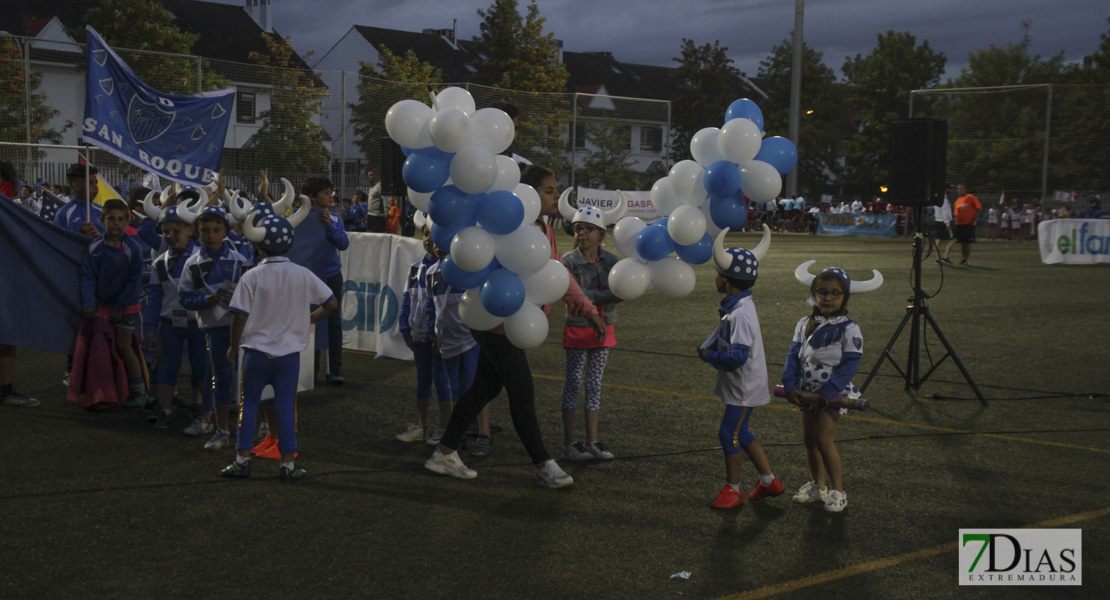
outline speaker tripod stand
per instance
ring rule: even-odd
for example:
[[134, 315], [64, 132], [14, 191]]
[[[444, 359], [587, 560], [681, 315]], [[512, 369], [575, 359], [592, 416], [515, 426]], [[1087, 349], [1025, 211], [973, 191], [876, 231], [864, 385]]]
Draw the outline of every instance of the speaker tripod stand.
[[[915, 226], [912, 273], [913, 281], [913, 297], [908, 300], [912, 303], [906, 309], [906, 314], [860, 388], [861, 392], [865, 391], [885, 360], [889, 360], [905, 381], [905, 390], [919, 390], [932, 374], [947, 358], [951, 358], [983, 406], [990, 405], [934, 319], [925, 303], [926, 296], [921, 287], [921, 271], [925, 238], [921, 230], [923, 219], [923, 206], [915, 206], [913, 215]], [[944, 346], [946, 354], [937, 361], [921, 376], [920, 371], [920, 345], [925, 324], [929, 326]], [[904, 371], [891, 355], [891, 350], [908, 324], [910, 327], [910, 339], [906, 367]]]

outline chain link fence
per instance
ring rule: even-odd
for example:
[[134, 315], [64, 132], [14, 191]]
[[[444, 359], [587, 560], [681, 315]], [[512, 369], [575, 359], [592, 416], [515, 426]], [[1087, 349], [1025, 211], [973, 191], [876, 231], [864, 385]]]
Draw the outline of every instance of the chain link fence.
[[948, 123], [947, 178], [952, 183], [963, 183], [985, 203], [997, 202], [1004, 192], [1007, 203], [1032, 204], [1047, 208], [1067, 204], [1077, 209], [1110, 207], [1110, 122], [1104, 113], [1110, 99], [1110, 86], [1044, 84], [1016, 86], [919, 90], [911, 91], [910, 116], [946, 119]]
[[[389, 157], [383, 154], [385, 112], [397, 101], [408, 98], [429, 102], [429, 92], [455, 85], [469, 90], [479, 108], [507, 102], [520, 110], [514, 152], [556, 172], [561, 184], [614, 189], [650, 189], [651, 183], [668, 172], [672, 107], [668, 101], [583, 94], [531, 93], [470, 84], [403, 84], [362, 76], [354, 72], [293, 69], [115, 48], [116, 53], [146, 82], [161, 91], [184, 94], [236, 86], [235, 114], [226, 139], [221, 165], [231, 187], [255, 190], [261, 170], [267, 170], [275, 194], [282, 176], [295, 184], [312, 175], [328, 175], [344, 197], [368, 184], [367, 171], [389, 168]], [[14, 163], [23, 180], [64, 184], [64, 169], [78, 159], [74, 146], [80, 145], [85, 97], [84, 45], [0, 35], [0, 159]], [[111, 184], [140, 179], [144, 171], [102, 151], [89, 147], [87, 156]]]

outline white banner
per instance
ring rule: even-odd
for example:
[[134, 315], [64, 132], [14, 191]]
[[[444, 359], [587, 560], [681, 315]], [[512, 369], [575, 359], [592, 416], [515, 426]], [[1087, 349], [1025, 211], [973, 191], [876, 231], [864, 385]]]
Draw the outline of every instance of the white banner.
[[340, 253], [343, 265], [342, 327], [344, 348], [375, 352], [378, 356], [412, 360], [412, 353], [405, 344], [398, 327], [401, 299], [405, 288], [409, 267], [425, 255], [422, 243], [414, 239], [392, 234], [348, 233], [350, 244], [348, 249]]
[[1055, 219], [1038, 223], [1038, 237], [1042, 261], [1047, 264], [1087, 264], [1110, 262], [1110, 220], [1098, 219]]
[[[637, 217], [649, 224], [664, 216], [654, 206], [651, 200], [649, 191], [621, 191], [627, 204], [626, 216]], [[577, 200], [578, 206], [593, 206], [606, 210], [615, 208], [618, 198], [616, 190], [602, 190], [582, 187], [577, 187]]]

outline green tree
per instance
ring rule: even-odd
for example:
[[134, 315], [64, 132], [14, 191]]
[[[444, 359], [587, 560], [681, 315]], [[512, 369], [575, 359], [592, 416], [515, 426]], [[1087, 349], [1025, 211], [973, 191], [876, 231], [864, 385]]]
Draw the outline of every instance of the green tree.
[[[103, 0], [85, 12], [84, 21], [93, 27], [110, 47], [116, 50], [142, 80], [154, 88], [167, 93], [189, 94], [223, 88], [228, 85], [228, 80], [208, 68], [205, 60], [191, 56], [192, 49], [201, 34], [180, 31], [175, 24], [173, 18], [160, 2], [148, 0]], [[85, 40], [85, 31], [82, 25], [69, 30], [70, 36], [79, 41]], [[167, 56], [131, 53], [128, 49], [163, 53]], [[198, 67], [201, 75], [198, 90]]]
[[440, 69], [419, 59], [411, 48], [402, 55], [395, 54], [389, 48], [382, 46], [377, 66], [360, 62], [359, 79], [357, 86], [358, 102], [350, 105], [352, 112], [351, 120], [361, 153], [371, 165], [380, 165], [381, 153], [381, 140], [387, 138], [384, 126], [385, 114], [392, 105], [403, 99], [413, 99], [427, 103], [429, 99], [428, 92], [429, 87], [440, 85], [442, 77]]
[[[842, 154], [844, 140], [843, 129], [848, 120], [844, 100], [844, 86], [837, 84], [835, 72], [822, 62], [822, 53], [803, 44], [802, 73], [802, 100], [798, 152], [799, 191], [808, 196], [838, 192], [839, 159]], [[771, 135], [785, 135], [789, 128], [789, 114], [792, 72], [793, 42], [792, 36], [773, 48], [770, 56], [760, 63], [758, 74], [761, 87], [769, 96], [760, 103], [765, 120], [764, 129]]]
[[[60, 113], [48, 104], [46, 94], [34, 91], [40, 87], [42, 76], [40, 72], [32, 70], [28, 79], [21, 46], [15, 38], [0, 36], [0, 142], [32, 143], [47, 142], [59, 145], [62, 141], [62, 132], [55, 129], [47, 128], [46, 124]], [[5, 147], [0, 155], [0, 159], [21, 162], [42, 156], [42, 151], [34, 151], [29, 155], [25, 148]], [[63, 130], [73, 124], [68, 122]]]
[[302, 66], [311, 59], [312, 51], [299, 60], [286, 37], [283, 41], [268, 34], [261, 34], [269, 49], [269, 54], [251, 53], [251, 60], [262, 66], [270, 85], [270, 108], [261, 112], [262, 126], [251, 138], [246, 148], [255, 154], [251, 168], [266, 168], [271, 170], [271, 179], [276, 181], [278, 176], [285, 176], [291, 180], [313, 174], [320, 174], [327, 170], [332, 155], [324, 144], [325, 130], [315, 120], [324, 114], [320, 107], [329, 95], [326, 87], [311, 70]]
[[474, 50], [480, 58], [474, 64], [476, 71], [470, 81], [497, 89], [470, 88], [478, 107], [508, 101], [520, 108], [515, 149], [536, 164], [554, 169], [561, 165], [562, 150], [566, 145], [569, 123], [572, 118], [571, 107], [565, 94], [568, 75], [566, 68], [559, 60], [559, 43], [551, 32], [544, 33], [545, 20], [534, 1], [528, 4], [527, 14], [522, 17], [516, 0], [496, 0], [486, 9], [479, 9], [478, 13], [483, 19], [479, 26], [480, 34], [474, 37]]
[[[849, 162], [845, 175], [846, 191], [874, 196], [881, 186], [888, 184], [889, 152], [889, 121], [906, 118], [909, 110], [909, 91], [933, 87], [938, 83], [946, 65], [945, 55], [932, 49], [926, 40], [918, 44], [916, 37], [909, 33], [891, 30], [877, 35], [877, 44], [867, 56], [858, 55], [846, 59], [842, 69], [847, 81], [847, 103], [858, 126], [858, 133], [852, 137], [846, 145], [846, 152]], [[920, 108], [915, 99], [915, 112]]]
[[582, 168], [578, 172], [577, 184], [595, 188], [632, 190], [640, 189], [643, 184], [644, 174], [636, 170], [631, 159], [631, 127], [610, 116], [600, 121], [581, 120], [578, 126], [586, 128], [585, 135], [587, 143], [587, 157]]
[[672, 127], [675, 133], [670, 151], [673, 161], [687, 159], [690, 155], [689, 141], [697, 131], [706, 127], [718, 127], [723, 123], [726, 110], [730, 103], [736, 99], [737, 88], [735, 82], [739, 72], [733, 65], [732, 59], [727, 56], [727, 47], [721, 46], [719, 40], [699, 46], [693, 41], [683, 38], [680, 51], [682, 56], [671, 59], [679, 64], [670, 74], [678, 89], [672, 104]]

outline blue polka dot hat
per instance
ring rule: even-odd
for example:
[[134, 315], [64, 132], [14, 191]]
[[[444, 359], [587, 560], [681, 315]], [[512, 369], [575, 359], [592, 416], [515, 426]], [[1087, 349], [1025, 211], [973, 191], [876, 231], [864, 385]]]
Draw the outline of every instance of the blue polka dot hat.
[[722, 230], [717, 236], [713, 250], [716, 272], [733, 279], [755, 281], [758, 276], [760, 258], [764, 256], [770, 244], [770, 231], [767, 225], [763, 225], [763, 238], [758, 245], [750, 251], [740, 247], [725, 249], [724, 244], [724, 239], [729, 229]]

